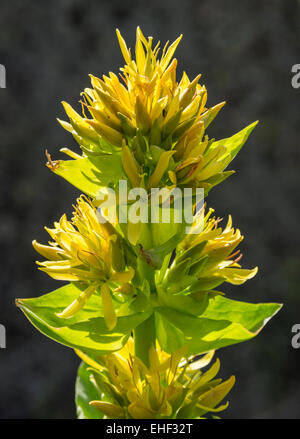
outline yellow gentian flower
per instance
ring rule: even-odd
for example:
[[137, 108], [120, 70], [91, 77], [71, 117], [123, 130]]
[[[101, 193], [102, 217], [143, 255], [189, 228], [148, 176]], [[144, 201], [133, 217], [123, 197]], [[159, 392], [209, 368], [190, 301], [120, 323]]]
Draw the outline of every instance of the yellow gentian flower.
[[222, 219], [211, 216], [215, 210], [211, 209], [204, 215], [204, 207], [196, 215], [189, 232], [177, 247], [176, 251], [176, 255], [171, 265], [165, 272], [162, 284], [168, 292], [174, 292], [195, 293], [198, 291], [208, 291], [225, 282], [237, 285], [242, 284], [256, 275], [258, 268], [248, 269], [243, 269], [239, 263], [242, 257], [240, 250], [235, 250], [243, 239], [239, 229], [232, 228], [232, 219], [230, 215], [226, 226], [223, 230], [219, 225]]
[[[175, 185], [184, 186], [211, 187], [211, 177], [222, 178], [222, 173], [232, 158], [225, 146], [214, 146], [205, 134], [205, 129], [216, 116], [225, 103], [223, 102], [211, 108], [206, 108], [207, 94], [205, 86], [199, 84], [200, 74], [191, 81], [185, 71], [178, 82], [176, 75], [177, 61], [173, 56], [182, 36], [170, 45], [166, 44], [159, 57], [160, 41], [154, 46], [152, 37], [146, 38], [138, 26], [136, 36], [135, 59], [118, 29], [117, 35], [125, 64], [120, 70], [120, 78], [111, 72], [101, 78], [90, 75], [92, 87], [82, 91], [82, 116], [67, 103], [62, 103], [69, 118], [69, 122], [59, 120], [62, 126], [72, 134], [81, 147], [84, 155], [116, 152], [122, 149], [122, 163], [124, 171], [133, 187], [140, 187], [142, 174], [146, 188], [171, 186]], [[74, 158], [74, 154], [64, 147], [63, 151]]]
[[45, 228], [54, 241], [45, 246], [33, 240], [33, 246], [37, 252], [49, 260], [37, 263], [40, 269], [55, 279], [75, 282], [80, 281], [87, 287], [67, 308], [57, 315], [62, 318], [70, 318], [83, 307], [94, 292], [100, 290], [104, 315], [108, 328], [112, 329], [116, 326], [117, 319], [113, 305], [112, 296], [113, 291], [125, 294], [131, 293], [132, 287], [130, 283], [135, 273], [133, 267], [125, 267], [125, 262], [121, 246], [121, 238], [112, 225], [107, 222], [101, 223], [96, 209], [86, 197], [82, 196], [77, 200], [72, 220], [68, 221], [65, 213], [58, 222], [54, 222], [54, 229]]
[[[234, 376], [224, 382], [220, 379], [215, 379], [220, 367], [219, 359], [204, 374], [201, 370], [211, 362], [215, 352], [211, 351], [200, 358], [195, 357], [185, 358], [185, 348], [171, 354], [164, 353], [157, 342], [156, 350], [153, 345], [149, 352], [149, 368], [134, 354], [134, 342], [131, 337], [127, 343], [120, 351], [99, 357], [96, 361], [81, 351], [76, 351], [77, 355], [91, 368], [91, 380], [99, 391], [99, 400], [91, 401], [90, 404], [98, 409], [108, 418], [127, 418], [144, 419], [167, 418], [184, 418], [188, 409], [189, 416], [200, 417], [209, 412], [218, 412], [227, 408], [228, 404], [217, 407], [233, 386], [235, 381]], [[100, 399], [100, 394], [105, 395]]]

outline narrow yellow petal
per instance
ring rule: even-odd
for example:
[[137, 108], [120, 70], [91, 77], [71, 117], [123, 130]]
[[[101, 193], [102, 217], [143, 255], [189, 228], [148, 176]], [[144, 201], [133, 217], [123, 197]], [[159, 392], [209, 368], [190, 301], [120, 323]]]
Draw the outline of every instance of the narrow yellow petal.
[[200, 74], [196, 76], [196, 77], [188, 86], [183, 92], [180, 96], [180, 106], [181, 108], [185, 108], [191, 103], [193, 98], [195, 94], [197, 84], [201, 76]]
[[89, 404], [97, 409], [103, 413], [111, 419], [120, 418], [124, 418], [125, 416], [124, 410], [119, 406], [118, 405], [107, 402], [101, 401], [91, 401]]
[[119, 43], [121, 50], [122, 53], [125, 60], [128, 65], [131, 65], [131, 57], [127, 47], [126, 43], [121, 34], [119, 30], [120, 29], [116, 29], [116, 32]]
[[64, 101], [62, 101], [62, 105], [63, 105], [65, 111], [69, 117], [69, 118], [74, 120], [80, 123], [84, 122], [83, 121], [83, 119], [71, 106], [71, 105]]
[[101, 365], [94, 360], [83, 352], [79, 350], [75, 349], [74, 352], [75, 350], [76, 355], [88, 365], [100, 371], [106, 370], [105, 369], [105, 367]]
[[62, 148], [61, 147], [60, 152], [64, 153], [70, 157], [74, 159], [81, 159], [82, 157], [82, 156], [74, 152], [68, 148]]
[[[215, 351], [211, 350], [213, 351], [210, 351], [198, 360], [190, 362], [187, 368], [187, 371], [193, 371], [201, 369], [208, 365], [211, 361], [214, 355]], [[183, 366], [181, 363], [180, 366]]]
[[107, 326], [109, 330], [113, 330], [116, 325], [117, 321], [117, 318], [113, 305], [111, 294], [108, 286], [107, 283], [103, 283], [101, 287], [101, 291], [102, 305], [104, 318]]
[[136, 56], [136, 61], [138, 70], [140, 74], [143, 74], [144, 73], [145, 65], [145, 61], [146, 59], [144, 50], [142, 42], [140, 38], [139, 28], [137, 29], [136, 42], [136, 50], [135, 48]]
[[129, 282], [133, 279], [135, 272], [135, 270], [131, 267], [129, 267], [128, 271], [120, 272], [115, 273], [110, 276], [110, 280], [113, 281], [120, 283], [125, 283]]
[[153, 419], [155, 418], [155, 414], [154, 412], [149, 410], [146, 408], [136, 404], [130, 404], [128, 408], [128, 411], [131, 416], [135, 419]]
[[127, 233], [128, 239], [131, 244], [136, 245], [141, 235], [142, 231], [142, 227], [143, 225], [141, 221], [135, 223], [128, 222]]
[[102, 124], [103, 124], [110, 127], [111, 128], [118, 131], [121, 127], [120, 123], [117, 122], [110, 117], [108, 117], [104, 111], [94, 107], [88, 107], [90, 112], [95, 120], [96, 120]]
[[198, 404], [200, 404], [207, 408], [208, 406], [211, 410], [211, 408], [215, 408], [229, 392], [233, 386], [235, 382], [235, 377], [231, 376], [228, 380], [209, 390], [202, 395], [201, 396], [199, 401]]
[[36, 251], [41, 255], [51, 260], [58, 260], [60, 259], [59, 256], [60, 253], [63, 253], [63, 250], [55, 246], [49, 246], [43, 245], [34, 240], [32, 243], [33, 246]]
[[176, 173], [173, 171], [168, 171], [168, 174], [170, 179], [172, 183], [176, 185], [177, 181]]
[[92, 128], [109, 142], [114, 145], [119, 146], [121, 146], [123, 137], [121, 133], [107, 125], [95, 120], [89, 120], [89, 124]]
[[128, 283], [125, 283], [123, 284], [114, 290], [115, 292], [120, 293], [126, 295], [131, 295], [134, 289], [132, 285]]
[[161, 154], [155, 169], [153, 173], [150, 177], [148, 183], [148, 188], [156, 187], [158, 186], [160, 181], [168, 167], [170, 158], [175, 154], [175, 151], [166, 151]]
[[218, 358], [215, 363], [211, 366], [209, 370], [202, 375], [201, 375], [199, 379], [195, 380], [194, 381], [190, 387], [190, 389], [194, 392], [195, 392], [202, 386], [206, 384], [210, 381], [215, 378], [215, 377], [219, 371], [220, 367], [220, 362]]
[[145, 106], [139, 97], [138, 95], [136, 98], [135, 110], [137, 125], [144, 133], [147, 133], [151, 127], [151, 119], [149, 115]]
[[136, 161], [132, 154], [127, 145], [123, 143], [122, 154], [122, 158], [121, 156], [123, 168], [133, 187], [139, 187], [140, 183], [139, 169]]
[[171, 45], [168, 49], [165, 55], [161, 61], [160, 66], [163, 72], [166, 69], [177, 47], [183, 35], [181, 34]]
[[58, 118], [57, 119], [57, 120], [62, 127], [67, 131], [71, 133], [74, 133], [75, 132], [71, 124]]
[[56, 313], [57, 316], [61, 318], [69, 318], [71, 317], [79, 311], [87, 302], [97, 287], [97, 285], [90, 285], [87, 289], [80, 294], [65, 310], [60, 313]]
[[224, 270], [220, 270], [220, 275], [226, 277], [226, 281], [233, 284], [238, 285], [240, 285], [244, 283], [248, 280], [252, 278], [256, 275], [258, 271], [258, 267], [251, 269], [229, 268], [231, 267], [227, 268], [222, 269]]

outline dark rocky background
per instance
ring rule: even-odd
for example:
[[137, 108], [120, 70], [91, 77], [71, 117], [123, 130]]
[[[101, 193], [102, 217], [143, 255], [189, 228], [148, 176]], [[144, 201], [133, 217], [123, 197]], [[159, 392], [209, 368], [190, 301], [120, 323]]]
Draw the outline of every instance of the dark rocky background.
[[238, 173], [211, 192], [209, 200], [221, 217], [230, 213], [246, 237], [242, 246], [245, 266], [259, 265], [260, 271], [256, 278], [241, 287], [227, 286], [226, 291], [232, 297], [250, 301], [284, 301], [285, 307], [255, 340], [220, 351], [223, 377], [236, 374], [237, 383], [230, 396], [230, 408], [223, 414], [224, 418], [300, 418], [300, 352], [291, 348], [291, 326], [300, 322], [300, 290], [299, 176], [300, 162], [299, 127], [300, 91], [291, 87], [291, 66], [300, 62], [300, 2], [296, 0], [246, 0], [242, 1], [193, 0], [153, 1], [97, 0], [84, 1], [68, 0], [42, 2], [25, 0], [1, 1], [0, 12], [0, 62], [7, 68], [7, 89], [0, 89], [0, 191], [1, 289], [0, 322], [7, 327], [7, 348], [0, 350], [0, 418], [75, 418], [74, 383], [78, 361], [71, 350], [56, 344], [38, 333], [14, 306], [14, 298], [36, 296], [54, 289], [59, 284], [36, 270], [34, 263], [36, 256], [31, 246], [32, 238], [45, 241], [47, 236], [42, 226], [49, 225], [65, 211], [69, 213], [77, 192], [70, 185], [52, 174], [45, 166], [45, 147], [56, 157], [60, 158], [59, 147], [74, 145], [73, 141], [56, 122], [55, 118], [63, 116], [60, 100], [76, 104], [81, 90], [89, 84], [88, 73], [101, 74], [117, 70], [122, 61], [114, 31], [118, 26], [132, 47], [134, 43], [136, 25], [140, 25], [145, 33], [163, 41], [173, 40], [182, 32], [184, 38], [176, 53], [180, 64], [192, 76], [202, 71], [202, 79], [208, 89], [210, 106], [226, 98], [227, 104], [210, 129], [210, 135], [219, 138], [229, 136], [257, 118], [260, 124], [232, 166]]

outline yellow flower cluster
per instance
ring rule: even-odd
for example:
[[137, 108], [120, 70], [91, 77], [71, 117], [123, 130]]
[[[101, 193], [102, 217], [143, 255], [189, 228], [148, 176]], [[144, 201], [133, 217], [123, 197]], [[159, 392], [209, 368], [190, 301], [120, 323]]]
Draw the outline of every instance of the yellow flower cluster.
[[[258, 268], [248, 269], [241, 268], [239, 262], [242, 257], [240, 250], [235, 250], [243, 239], [239, 229], [232, 228], [232, 219], [230, 215], [226, 226], [223, 230], [219, 225], [221, 219], [211, 215], [215, 211], [211, 209], [204, 215], [204, 208], [195, 215], [195, 219], [189, 233], [177, 247], [176, 252], [176, 257], [164, 276], [164, 283], [165, 287], [168, 292], [176, 292], [180, 288], [182, 292], [185, 287], [185, 282], [189, 293], [212, 289], [224, 282], [238, 285], [242, 284], [256, 275]], [[197, 278], [197, 282], [193, 282], [193, 278]]]
[[73, 215], [72, 220], [68, 221], [65, 213], [59, 221], [54, 223], [54, 229], [45, 228], [53, 240], [46, 246], [33, 241], [33, 245], [36, 251], [49, 260], [42, 262], [37, 262], [41, 269], [54, 279], [69, 281], [81, 281], [86, 287], [79, 297], [57, 316], [63, 318], [70, 318], [83, 307], [93, 293], [100, 289], [104, 316], [109, 329], [114, 329], [117, 319], [114, 309], [111, 294], [112, 290], [118, 293], [129, 294], [133, 288], [130, 283], [135, 273], [132, 267], [126, 268], [125, 258], [122, 249], [122, 240], [112, 225], [107, 222], [102, 222], [96, 209], [85, 196], [81, 196], [77, 201]]
[[[85, 363], [90, 366], [91, 380], [99, 390], [99, 400], [91, 401], [90, 404], [98, 409], [108, 418], [128, 418], [143, 419], [166, 418], [202, 417], [206, 412], [218, 412], [225, 409], [228, 404], [217, 407], [231, 389], [235, 381], [233, 376], [223, 383], [221, 379], [215, 379], [221, 365], [218, 360], [204, 373], [199, 370], [209, 364], [213, 356], [213, 351], [208, 353], [198, 360], [193, 358], [185, 359], [185, 349], [180, 350], [170, 355], [162, 351], [158, 344], [155, 350], [152, 345], [149, 352], [149, 368], [134, 354], [134, 343], [131, 337], [124, 348], [117, 352], [100, 357], [96, 361], [80, 351], [75, 351]], [[104, 392], [105, 398], [100, 397]]]
[[[201, 74], [191, 81], [185, 71], [180, 81], [176, 79], [177, 60], [173, 56], [182, 36], [169, 46], [167, 42], [159, 58], [160, 42], [153, 48], [152, 36], [146, 39], [139, 28], [137, 28], [135, 55], [135, 60], [118, 30], [117, 34], [122, 53], [126, 63], [121, 70], [120, 79], [112, 72], [100, 79], [90, 74], [92, 88], [86, 88], [82, 94], [82, 116], [64, 101], [64, 108], [69, 118], [69, 122], [58, 120], [64, 128], [73, 134], [85, 154], [92, 155], [122, 151], [123, 169], [133, 187], [143, 186], [147, 188], [178, 185], [185, 186], [209, 187], [211, 178], [221, 178], [224, 170], [232, 159], [231, 155], [224, 145], [217, 145], [205, 135], [205, 130], [225, 103], [223, 102], [210, 109], [206, 108], [207, 94], [205, 86], [198, 84]], [[78, 157], [69, 151], [73, 158]]]

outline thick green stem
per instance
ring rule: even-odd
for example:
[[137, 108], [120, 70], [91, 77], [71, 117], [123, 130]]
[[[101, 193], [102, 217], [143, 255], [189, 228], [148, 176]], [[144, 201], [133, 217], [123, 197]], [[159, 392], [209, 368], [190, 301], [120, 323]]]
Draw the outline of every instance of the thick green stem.
[[135, 355], [143, 361], [146, 366], [149, 366], [149, 350], [152, 345], [155, 347], [155, 340], [156, 336], [155, 331], [155, 327], [154, 314], [153, 314], [135, 329], [134, 334]]
[[[156, 334], [155, 333], [155, 324], [154, 313], [149, 318], [139, 325], [134, 331], [134, 335], [135, 355], [143, 361], [146, 366], [149, 366], [149, 350], [152, 345], [155, 347]], [[142, 277], [146, 279], [149, 283], [151, 294], [156, 294], [155, 277], [155, 271], [141, 258], [139, 258], [138, 263], [138, 269]]]

